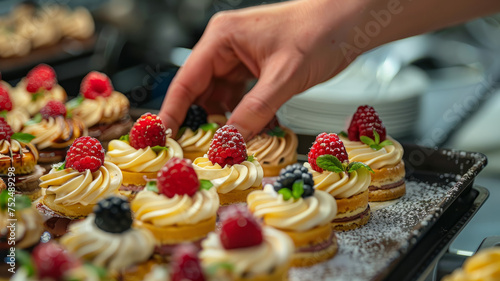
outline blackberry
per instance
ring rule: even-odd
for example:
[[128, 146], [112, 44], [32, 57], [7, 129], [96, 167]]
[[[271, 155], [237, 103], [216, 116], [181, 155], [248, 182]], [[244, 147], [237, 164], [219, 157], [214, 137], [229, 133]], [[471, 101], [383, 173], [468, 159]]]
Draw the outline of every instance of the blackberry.
[[95, 223], [97, 227], [104, 231], [112, 233], [121, 233], [131, 228], [132, 222], [132, 216], [130, 208], [128, 201], [122, 198], [113, 196], [102, 200], [98, 202], [94, 210], [95, 216]]
[[302, 180], [303, 182], [303, 186], [304, 192], [301, 197], [303, 198], [314, 195], [314, 182], [311, 174], [309, 173], [307, 168], [297, 163], [292, 165], [288, 165], [286, 168], [282, 169], [279, 176], [277, 180], [273, 185], [276, 192], [283, 188], [287, 188], [291, 190], [293, 185], [295, 181]]
[[187, 127], [194, 131], [198, 129], [201, 125], [208, 123], [207, 119], [208, 115], [204, 108], [200, 106], [194, 104], [189, 107], [185, 120], [181, 126], [182, 127]]

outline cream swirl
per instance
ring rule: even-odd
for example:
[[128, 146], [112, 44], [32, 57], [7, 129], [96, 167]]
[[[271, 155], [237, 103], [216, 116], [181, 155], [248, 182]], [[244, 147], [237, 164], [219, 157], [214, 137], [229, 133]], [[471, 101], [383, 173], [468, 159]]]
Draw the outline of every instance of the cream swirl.
[[49, 173], [40, 178], [40, 187], [46, 189], [45, 192], [48, 195], [55, 195], [54, 203], [66, 206], [78, 204], [86, 205], [97, 204], [99, 200], [105, 197], [118, 194], [118, 190], [122, 183], [123, 178], [120, 169], [114, 164], [105, 161], [103, 165], [94, 173], [87, 169], [83, 172], [79, 172], [71, 168], [67, 168], [62, 170], [57, 170], [54, 166]]
[[172, 157], [183, 158], [183, 154], [182, 149], [176, 141], [168, 137], [166, 143], [167, 150], [161, 150], [158, 154], [149, 146], [143, 149], [135, 149], [127, 141], [113, 140], [108, 144], [108, 151], [106, 154], [106, 160], [116, 164], [122, 171], [137, 172], [158, 172]]
[[219, 193], [225, 194], [234, 190], [246, 190], [252, 187], [258, 187], [262, 185], [263, 170], [259, 162], [255, 159], [252, 161], [245, 161], [240, 164], [231, 165], [227, 165], [223, 168], [218, 164], [213, 164], [206, 156], [195, 159], [193, 166], [195, 171], [200, 179], [206, 179], [210, 180]]
[[113, 272], [120, 271], [125, 269], [131, 266], [145, 261], [150, 258], [154, 250], [155, 244], [155, 238], [148, 230], [132, 228], [121, 233], [112, 233], [106, 232], [97, 227], [95, 223], [95, 215], [91, 214], [84, 220], [70, 225], [69, 233], [63, 236], [60, 241], [63, 246], [78, 257], [91, 261], [95, 265], [104, 267]]
[[298, 141], [296, 134], [288, 128], [282, 128], [286, 132], [284, 137], [271, 136], [265, 133], [258, 135], [249, 141], [247, 143], [247, 153], [250, 155], [254, 155], [259, 158], [260, 163], [263, 165], [273, 165], [273, 166], [291, 162], [296, 160]]
[[44, 90], [42, 94], [38, 96], [33, 101], [33, 94], [26, 90], [26, 79], [24, 78], [18, 83], [13, 91], [11, 97], [14, 107], [20, 107], [28, 111], [28, 113], [32, 116], [39, 112], [41, 108], [47, 104], [51, 100], [55, 100], [65, 102], [67, 97], [65, 90], [61, 86], [57, 84], [53, 86], [52, 90]]
[[349, 162], [362, 162], [368, 165], [373, 169], [379, 169], [387, 167], [391, 167], [397, 165], [402, 159], [404, 151], [400, 143], [393, 139], [389, 137], [386, 138], [394, 143], [390, 145], [385, 146], [379, 150], [375, 150], [371, 148], [367, 145], [359, 141], [351, 141], [347, 138], [340, 136], [340, 138], [343, 142], [349, 157]]
[[76, 118], [69, 119], [62, 116], [54, 117], [49, 117], [49, 119], [44, 119], [38, 123], [25, 126], [22, 132], [34, 135], [36, 137], [31, 141], [39, 150], [49, 148], [65, 148], [71, 145], [79, 137], [87, 135], [87, 128], [80, 119]]
[[338, 173], [327, 171], [320, 173], [312, 169], [309, 163], [304, 163], [304, 165], [309, 171], [312, 174], [314, 182], [314, 188], [317, 190], [321, 190], [329, 193], [336, 198], [347, 198], [365, 191], [370, 186], [371, 180], [370, 172], [366, 168], [361, 168], [348, 174], [344, 173]]
[[250, 210], [256, 217], [263, 218], [265, 224], [282, 230], [302, 232], [312, 229], [318, 226], [322, 226], [331, 222], [337, 214], [337, 205], [335, 199], [327, 193], [320, 190], [315, 190], [314, 195], [304, 198], [284, 200], [282, 195], [277, 193], [271, 184], [267, 184], [262, 191], [253, 191], [247, 197], [247, 203]]
[[201, 190], [195, 193], [192, 197], [188, 195], [176, 195], [171, 198], [165, 196], [154, 192], [145, 190], [138, 193], [136, 197], [131, 203], [131, 208], [135, 215], [135, 219], [152, 224], [159, 227], [177, 225], [193, 225], [216, 216], [219, 205], [219, 198], [217, 193], [213, 187], [208, 190]]
[[7, 112], [6, 119], [8, 124], [10, 125], [14, 132], [20, 132], [24, 124], [28, 121], [29, 121], [30, 117], [28, 112], [22, 108], [13, 108], [11, 111]]
[[206, 131], [199, 129], [193, 132], [190, 128], [186, 128], [186, 129], [179, 139], [177, 141], [185, 152], [191, 152], [200, 151], [204, 152], [209, 150], [210, 143], [215, 133], [214, 130], [210, 130]]
[[256, 246], [238, 249], [227, 250], [223, 247], [218, 234], [213, 232], [208, 235], [207, 239], [202, 242], [202, 250], [200, 253], [200, 258], [204, 268], [221, 263], [228, 263], [233, 265], [233, 269], [232, 274], [234, 279], [240, 278], [245, 275], [245, 279], [256, 275], [267, 274], [274, 269], [287, 265], [289, 262], [294, 251], [294, 245], [291, 239], [284, 233], [271, 227], [264, 226], [262, 229], [263, 235], [263, 240], [261, 244]]
[[109, 97], [105, 97], [99, 96], [94, 99], [89, 99], [85, 98], [80, 105], [73, 110], [73, 115], [82, 119], [87, 127], [91, 127], [97, 124], [111, 124], [123, 118], [128, 112], [130, 106], [129, 101], [126, 96], [114, 90]]

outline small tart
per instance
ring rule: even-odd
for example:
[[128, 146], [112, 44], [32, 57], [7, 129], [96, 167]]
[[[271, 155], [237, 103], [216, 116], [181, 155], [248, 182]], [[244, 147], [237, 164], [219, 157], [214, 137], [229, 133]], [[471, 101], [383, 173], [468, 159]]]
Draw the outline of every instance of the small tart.
[[9, 141], [5, 140], [0, 140], [0, 174], [5, 175], [9, 174], [9, 168], [15, 168], [16, 175], [26, 175], [34, 172], [39, 156], [38, 151], [32, 143], [23, 143], [13, 139]]
[[46, 90], [39, 93], [35, 99], [34, 98], [32, 93], [29, 93], [26, 89], [26, 78], [23, 78], [16, 86], [12, 92], [11, 98], [15, 109], [16, 107], [25, 108], [32, 117], [36, 114], [51, 100], [56, 100], [65, 103], [67, 96], [66, 92], [60, 85], [56, 84], [50, 91]]
[[38, 123], [30, 125], [24, 127], [23, 132], [34, 135], [36, 137], [31, 141], [39, 150], [48, 149], [59, 149], [68, 147], [79, 137], [87, 135], [87, 128], [79, 118], [64, 118], [62, 115], [57, 117], [51, 117], [48, 119], [44, 119]]

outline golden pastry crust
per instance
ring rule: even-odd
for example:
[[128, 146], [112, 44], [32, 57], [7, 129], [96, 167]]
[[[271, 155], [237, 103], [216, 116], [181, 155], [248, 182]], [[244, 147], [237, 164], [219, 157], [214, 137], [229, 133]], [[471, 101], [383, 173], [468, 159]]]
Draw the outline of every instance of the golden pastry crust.
[[215, 230], [216, 216], [214, 216], [209, 219], [193, 225], [183, 225], [181, 226], [175, 225], [163, 227], [158, 227], [148, 223], [136, 220], [134, 221], [134, 225], [138, 228], [144, 228], [149, 230], [154, 235], [156, 239], [159, 244], [177, 244], [185, 242], [193, 242], [201, 239], [207, 236], [208, 233]]
[[[368, 223], [370, 219], [371, 215], [371, 211], [367, 211], [369, 212], [365, 215], [358, 218], [357, 219], [346, 222], [332, 222], [331, 224], [333, 229], [337, 230], [338, 231], [344, 231], [356, 229]], [[354, 213], [351, 215], [353, 216], [356, 214]], [[364, 210], [360, 211], [363, 212]]]
[[32, 173], [35, 169], [39, 156], [38, 152], [34, 145], [30, 143], [27, 144], [13, 140], [9, 141], [3, 140], [0, 143], [0, 174], [5, 175], [9, 174], [9, 168], [14, 167], [16, 175], [23, 175]]
[[133, 185], [138, 186], [144, 186], [148, 183], [147, 182], [145, 178], [150, 179], [156, 179], [157, 177], [158, 172], [133, 172], [123, 171], [122, 169], [123, 181], [122, 185], [127, 186]]
[[261, 275], [252, 276], [251, 278], [237, 278], [233, 280], [237, 281], [287, 281], [288, 279], [288, 271], [290, 266], [288, 263], [287, 265], [276, 268], [271, 274]]
[[183, 150], [183, 152], [184, 158], [188, 159], [192, 161], [199, 157], [203, 157], [204, 156], [206, 152], [202, 151], [187, 151]]
[[69, 218], [80, 218], [88, 216], [89, 214], [93, 212], [94, 204], [85, 205], [79, 204], [68, 206], [59, 205], [54, 202], [55, 198], [54, 194], [49, 195], [44, 195], [41, 200], [41, 203], [53, 211], [62, 215]]
[[234, 190], [229, 192], [225, 194], [219, 193], [220, 204], [221, 206], [234, 204], [237, 203], [245, 203], [246, 201], [247, 195], [253, 191], [258, 190], [262, 190], [262, 185], [258, 186], [260, 187], [251, 187], [245, 190]]
[[[402, 197], [406, 193], [406, 189], [404, 180], [405, 176], [405, 167], [402, 159], [396, 166], [374, 170], [375, 174], [372, 174], [372, 180], [371, 184], [369, 188], [370, 190], [369, 201], [373, 202], [386, 201], [393, 200]], [[400, 182], [402, 184], [389, 188], [383, 188], [384, 186], [396, 184]]]
[[406, 186], [404, 181], [402, 184], [396, 187], [388, 189], [383, 189], [370, 191], [369, 197], [369, 201], [372, 202], [376, 202], [387, 201], [397, 199], [405, 195], [406, 193]]
[[[364, 212], [368, 207], [369, 193], [368, 189], [362, 192], [347, 198], [335, 198], [337, 203], [337, 214], [336, 218], [348, 217], [352, 217], [360, 214]], [[368, 214], [352, 220], [343, 222], [338, 222], [332, 221], [331, 226], [336, 230], [351, 230], [362, 226], [368, 223], [370, 216], [370, 212], [368, 209]]]
[[290, 165], [295, 164], [297, 161], [297, 155], [294, 155], [294, 157], [291, 161], [275, 166], [270, 166], [262, 164], [262, 166], [264, 173], [264, 177], [272, 177], [279, 176], [281, 170], [287, 166]]

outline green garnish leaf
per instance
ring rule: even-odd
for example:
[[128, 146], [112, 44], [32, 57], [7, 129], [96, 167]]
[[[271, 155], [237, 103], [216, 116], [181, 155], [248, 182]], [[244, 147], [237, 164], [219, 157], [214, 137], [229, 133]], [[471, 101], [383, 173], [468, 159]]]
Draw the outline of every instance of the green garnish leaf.
[[155, 180], [151, 180], [147, 182], [146, 187], [145, 185], [146, 190], [151, 191], [158, 193], [159, 192], [157, 184], [157, 181]]
[[128, 143], [129, 139], [129, 135], [127, 134], [128, 135], [123, 135], [118, 139], [121, 141], [127, 141]]
[[213, 188], [213, 185], [210, 180], [201, 179], [199, 180], [200, 182], [200, 190], [209, 190], [212, 186]]
[[65, 163], [65, 161], [63, 162], [58, 166], [56, 167], [56, 171], [64, 170], [65, 168], [66, 161]]
[[15, 210], [21, 210], [32, 207], [31, 206], [31, 201], [29, 197], [22, 195], [20, 196], [15, 196]]
[[165, 151], [169, 150], [168, 149], [168, 147], [164, 146], [157, 146], [159, 145], [155, 146], [151, 148], [154, 152], [158, 153], [164, 150]]
[[246, 161], [253, 162], [255, 159], [254, 155], [247, 155]]
[[42, 120], [42, 115], [39, 113], [37, 113], [33, 118], [25, 123], [24, 126], [27, 126], [40, 123]]
[[2, 210], [6, 210], [8, 208], [8, 204], [9, 198], [11, 198], [10, 194], [8, 190], [4, 189], [0, 194], [0, 207]]
[[342, 131], [338, 133], [338, 136], [341, 136], [347, 138], [348, 136], [348, 134], [344, 131]]
[[201, 125], [199, 128], [206, 132], [211, 130], [216, 131], [219, 127], [220, 126], [216, 123], [208, 123]]
[[349, 164], [348, 168], [348, 172], [350, 173], [357, 170], [361, 168], [364, 168], [368, 170], [369, 172], [374, 173], [374, 171], [369, 166], [364, 163], [360, 162], [353, 162]]
[[28, 143], [35, 138], [35, 136], [30, 134], [18, 132], [12, 135], [11, 138], [12, 139], [19, 141], [19, 142]]
[[85, 98], [82, 95], [78, 95], [77, 97], [73, 99], [68, 102], [67, 102], [66, 106], [68, 110], [72, 110], [76, 108], [83, 102]]
[[107, 275], [107, 272], [105, 268], [91, 264], [92, 263], [85, 263], [83, 266], [91, 271], [95, 272], [98, 276], [100, 279], [104, 279]]
[[286, 133], [281, 127], [277, 126], [272, 129], [265, 132], [270, 136], [283, 137], [284, 137]]
[[360, 140], [371, 148], [375, 150], [379, 150], [385, 146], [394, 144], [389, 140], [384, 140], [384, 141], [380, 143], [380, 135], [376, 131], [374, 128], [373, 131], [374, 139], [372, 139], [366, 136], [362, 136], [361, 135]]
[[298, 199], [301, 197], [304, 192], [304, 187], [303, 189], [304, 184], [303, 180], [297, 180], [293, 183], [292, 188], [292, 194], [293, 198]]
[[278, 191], [278, 195], [279, 194], [283, 195], [283, 199], [286, 201], [293, 197], [292, 191], [288, 188], [282, 188]]
[[380, 142], [380, 136], [374, 128], [373, 130], [374, 140], [376, 144], [379, 144]]
[[44, 96], [44, 92], [43, 89], [33, 94], [32, 95], [32, 99], [31, 99], [33, 102], [37, 100], [39, 98], [43, 96]]
[[380, 143], [381, 148], [382, 147], [390, 145], [393, 145], [393, 142], [389, 140], [384, 140], [384, 141]]
[[7, 118], [7, 110], [4, 110], [0, 112], [0, 117], [5, 118]]
[[31, 258], [31, 256], [27, 251], [23, 250], [19, 250], [17, 251], [16, 252], [16, 257], [20, 264], [26, 271], [28, 276], [30, 277], [34, 276], [35, 272], [35, 268], [33, 262]]
[[316, 160], [316, 163], [321, 169], [333, 172], [339, 173], [344, 171], [345, 169], [342, 164], [338, 158], [334, 156], [329, 154], [319, 156]]
[[360, 136], [360, 138], [361, 142], [362, 142], [368, 145], [369, 146], [373, 145], [374, 143], [375, 145], [375, 141], [372, 139], [366, 136]]
[[216, 263], [208, 267], [206, 273], [210, 276], [214, 276], [219, 270], [223, 270], [229, 272], [233, 272], [234, 270], [234, 265], [228, 262], [218, 262], [220, 263]]

